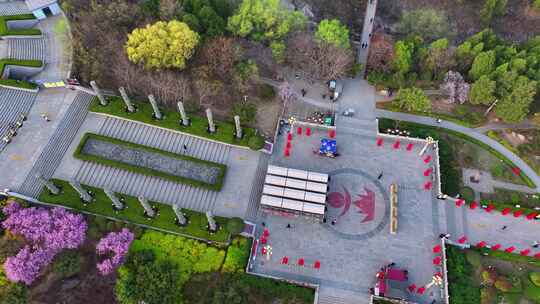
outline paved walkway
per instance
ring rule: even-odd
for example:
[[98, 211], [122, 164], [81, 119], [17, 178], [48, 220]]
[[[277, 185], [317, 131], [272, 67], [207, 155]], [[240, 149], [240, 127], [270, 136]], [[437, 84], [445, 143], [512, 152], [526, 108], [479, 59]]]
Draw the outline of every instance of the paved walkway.
[[482, 142], [488, 145], [512, 161], [516, 166], [520, 168], [522, 172], [530, 178], [536, 186], [536, 191], [540, 193], [540, 178], [536, 172], [519, 157], [507, 149], [498, 142], [479, 132], [474, 129], [469, 128], [450, 122], [444, 120], [438, 124], [434, 118], [422, 116], [377, 109], [375, 110], [377, 117], [388, 118], [398, 120], [406, 121], [448, 129], [462, 133]]
[[537, 129], [540, 127], [533, 123], [528, 120], [522, 122], [517, 124], [501, 123], [489, 123], [480, 127], [475, 128], [474, 130], [481, 133], [485, 133], [491, 130], [495, 130], [516, 129]]
[[[363, 75], [365, 70], [366, 65], [368, 56], [371, 37], [370, 35], [373, 29], [373, 22], [375, 17], [377, 5], [378, 0], [368, 0], [364, 20], [363, 30], [362, 34], [361, 45], [358, 46], [358, 63], [362, 63], [362, 70], [361, 75]], [[367, 48], [362, 48], [362, 43], [367, 43]]]

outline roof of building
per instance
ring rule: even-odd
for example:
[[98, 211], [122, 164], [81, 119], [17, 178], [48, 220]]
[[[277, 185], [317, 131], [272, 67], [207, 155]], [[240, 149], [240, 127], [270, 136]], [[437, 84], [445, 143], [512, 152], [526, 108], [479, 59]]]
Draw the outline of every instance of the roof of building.
[[34, 11], [34, 10], [46, 7], [57, 2], [57, 0], [25, 0], [25, 2], [27, 6], [30, 11]]

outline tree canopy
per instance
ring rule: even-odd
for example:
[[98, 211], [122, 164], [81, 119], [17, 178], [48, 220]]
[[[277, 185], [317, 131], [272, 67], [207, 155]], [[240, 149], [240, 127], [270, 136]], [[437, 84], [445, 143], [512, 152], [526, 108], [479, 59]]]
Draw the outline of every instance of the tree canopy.
[[528, 114], [530, 105], [534, 99], [536, 92], [536, 87], [537, 83], [528, 79], [526, 76], [518, 76], [516, 80], [513, 82], [511, 91], [507, 94], [503, 96], [495, 108], [495, 112], [499, 117], [508, 122], [521, 122], [526, 116]]
[[300, 11], [290, 11], [281, 5], [280, 0], [243, 0], [235, 14], [230, 17], [228, 21], [228, 28], [232, 33], [241, 37], [248, 37], [256, 41], [267, 41], [280, 40], [286, 37], [291, 32], [301, 28], [306, 24], [306, 18]]
[[493, 103], [495, 98], [494, 95], [495, 92], [496, 82], [491, 80], [487, 75], [483, 75], [472, 85], [469, 94], [469, 101], [473, 104], [482, 104], [487, 105]]
[[141, 64], [146, 68], [175, 68], [182, 69], [186, 67], [187, 60], [192, 56], [199, 41], [199, 35], [193, 31], [184, 23], [179, 21], [174, 20], [167, 22], [160, 21], [142, 28], [135, 29], [128, 37], [126, 45], [126, 50], [129, 60], [137, 64]]
[[130, 254], [125, 265], [120, 268], [118, 272], [119, 275], [116, 284], [116, 296], [119, 302], [123, 304], [139, 303], [142, 301], [149, 304], [175, 303], [179, 304], [182, 303], [180, 277], [177, 265], [166, 260], [160, 260], [156, 259], [154, 252], [150, 250], [142, 250]]
[[326, 19], [320, 22], [317, 28], [315, 35], [316, 39], [334, 45], [334, 46], [346, 49], [350, 48], [349, 35], [349, 31], [347, 27], [341, 24], [340, 20], [334, 19], [330, 20]]
[[490, 74], [494, 69], [495, 67], [496, 55], [494, 51], [485, 51], [487, 52], [482, 52], [476, 56], [474, 60], [471, 68], [469, 72], [470, 79], [476, 80], [480, 78], [481, 76]]
[[400, 109], [403, 109], [407, 111], [420, 112], [427, 112], [431, 110], [431, 102], [425, 94], [422, 89], [414, 87], [410, 88], [400, 89], [394, 101], [398, 105]]

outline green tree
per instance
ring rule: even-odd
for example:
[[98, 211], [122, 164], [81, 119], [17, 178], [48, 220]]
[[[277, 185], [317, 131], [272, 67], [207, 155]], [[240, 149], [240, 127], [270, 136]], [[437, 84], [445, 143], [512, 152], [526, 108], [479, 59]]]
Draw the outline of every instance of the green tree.
[[237, 102], [233, 104], [232, 111], [231, 111], [233, 116], [237, 115], [240, 116], [240, 119], [242, 123], [250, 124], [251, 123], [255, 122], [256, 119], [257, 109], [256, 105], [254, 103], [246, 102]]
[[142, 28], [135, 29], [128, 37], [126, 45], [126, 50], [129, 60], [137, 64], [141, 64], [148, 68], [177, 68], [182, 69], [186, 67], [186, 62], [193, 54], [195, 48], [199, 41], [199, 35], [193, 31], [184, 23], [179, 21], [174, 20], [167, 22], [160, 21]]
[[506, 12], [507, 0], [486, 0], [480, 14], [482, 20], [486, 25], [489, 24], [494, 16], [502, 16]]
[[241, 37], [248, 37], [256, 41], [270, 41], [283, 39], [289, 33], [302, 28], [306, 22], [305, 16], [300, 11], [290, 11], [286, 8], [282, 6], [280, 0], [243, 0], [235, 14], [228, 19], [228, 28], [232, 33]]
[[476, 56], [474, 60], [471, 68], [469, 72], [470, 79], [477, 80], [483, 75], [488, 75], [494, 70], [495, 66], [496, 57], [494, 51], [485, 51], [487, 52], [482, 52]]
[[473, 104], [482, 104], [487, 105], [492, 103], [495, 99], [494, 94], [495, 92], [496, 82], [490, 79], [487, 75], [482, 75], [477, 81], [473, 83], [469, 92], [469, 101]]
[[422, 66], [423, 74], [429, 74], [429, 79], [433, 78], [440, 79], [454, 64], [453, 57], [448, 48], [449, 44], [448, 40], [446, 38], [442, 38], [435, 41], [431, 43], [424, 58]]
[[400, 20], [399, 27], [400, 32], [407, 34], [419, 35], [426, 40], [432, 40], [450, 35], [450, 28], [447, 16], [442, 11], [438, 11], [434, 9], [419, 9], [405, 12]]
[[334, 46], [347, 49], [350, 48], [349, 35], [349, 31], [347, 27], [341, 24], [340, 20], [334, 19], [330, 20], [326, 19], [320, 22], [317, 28], [315, 35], [316, 39], [334, 45]]
[[284, 42], [280, 41], [274, 41], [270, 43], [270, 47], [272, 52], [273, 57], [276, 62], [282, 64], [285, 60], [285, 56], [286, 46]]
[[529, 112], [530, 105], [534, 99], [536, 92], [536, 87], [537, 83], [528, 79], [526, 76], [519, 76], [513, 85], [510, 94], [502, 96], [499, 102], [495, 107], [495, 114], [506, 122], [514, 123], [522, 121]]
[[400, 89], [396, 96], [395, 100], [393, 101], [397, 104], [399, 108], [407, 111], [420, 112], [427, 112], [431, 110], [431, 102], [422, 89], [414, 87], [412, 88]]
[[533, 8], [538, 9], [540, 10], [540, 0], [533, 0], [533, 3], [532, 4]]
[[397, 41], [394, 47], [394, 55], [393, 66], [396, 72], [403, 75], [409, 72], [412, 66], [413, 52], [413, 46], [409, 43], [404, 42], [406, 41]]
[[200, 9], [198, 13], [198, 17], [202, 26], [204, 32], [206, 37], [212, 37], [219, 36], [223, 34], [226, 26], [226, 24], [222, 17], [217, 14], [211, 6], [205, 6]]
[[243, 220], [240, 218], [239, 218], [235, 217], [237, 218], [232, 218], [227, 222], [226, 227], [225, 227], [228, 232], [233, 235], [237, 235], [241, 233], [243, 230], [245, 225]]
[[179, 280], [179, 275], [178, 266], [166, 260], [157, 260], [153, 251], [149, 250], [143, 250], [132, 253], [130, 253], [125, 264], [119, 268], [118, 273], [119, 275], [115, 286], [117, 300], [123, 304], [141, 303], [143, 301], [149, 304], [159, 304], [168, 303], [173, 304], [178, 303], [182, 303], [181, 288], [181, 284]]

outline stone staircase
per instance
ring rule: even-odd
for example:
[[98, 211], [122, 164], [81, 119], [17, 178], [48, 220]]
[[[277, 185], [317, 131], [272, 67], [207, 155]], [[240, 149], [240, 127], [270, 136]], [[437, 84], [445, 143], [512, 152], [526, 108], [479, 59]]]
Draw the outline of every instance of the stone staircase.
[[370, 303], [369, 296], [368, 294], [362, 294], [356, 291], [340, 289], [335, 287], [321, 286], [319, 290], [318, 304], [366, 304]]
[[377, 135], [378, 129], [378, 124], [376, 119], [371, 120], [354, 118], [355, 117], [349, 117], [339, 116], [336, 120], [336, 132], [339, 136], [340, 133], [346, 133], [360, 135], [371, 136], [373, 137]]
[[[20, 114], [27, 115], [35, 101], [37, 94], [35, 93], [17, 90], [2, 88], [0, 88], [0, 137], [4, 136], [9, 128], [10, 124], [14, 124], [19, 118]], [[4, 149], [7, 144], [3, 141], [0, 141], [0, 152]], [[21, 129], [24, 130], [24, 125]]]
[[8, 39], [8, 57], [11, 58], [25, 60], [40, 60], [44, 62], [46, 61], [46, 39], [43, 37], [39, 38], [17, 39]]
[[24, 1], [12, 1], [8, 2], [4, 2], [0, 3], [0, 16], [13, 15], [27, 14], [30, 13]]
[[40, 174], [47, 179], [52, 177], [56, 169], [59, 165], [63, 157], [69, 146], [83, 122], [86, 116], [88, 107], [93, 96], [83, 93], [78, 93], [73, 102], [69, 107], [67, 111], [52, 137], [44, 148], [21, 186], [16, 191], [22, 194], [32, 197], [37, 198], [43, 186], [37, 182], [36, 175]]
[[[202, 212], [213, 210], [217, 198], [218, 192], [190, 186], [155, 177], [147, 176], [106, 166], [92, 162], [83, 162], [75, 176], [80, 183], [102, 188], [107, 187], [114, 191], [134, 196], [142, 195], [153, 201], [169, 204], [177, 204], [185, 208]], [[108, 117], [103, 124], [99, 133], [103, 135], [179, 154], [184, 154], [184, 144], [188, 149], [186, 154], [196, 158], [219, 163], [227, 163], [230, 150], [230, 146], [201, 139], [195, 137], [142, 124], [125, 120]]]
[[252, 184], [248, 207], [246, 211], [245, 218], [246, 220], [255, 221], [258, 211], [262, 190], [264, 183], [268, 165], [270, 159], [270, 155], [265, 153], [261, 153], [259, 157], [259, 162], [257, 167], [255, 177]]

